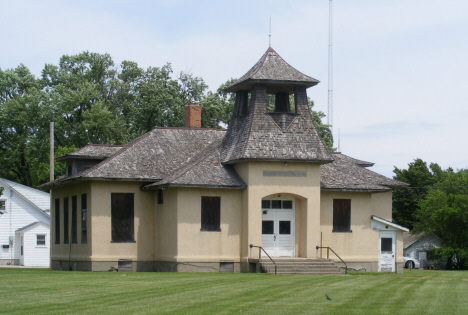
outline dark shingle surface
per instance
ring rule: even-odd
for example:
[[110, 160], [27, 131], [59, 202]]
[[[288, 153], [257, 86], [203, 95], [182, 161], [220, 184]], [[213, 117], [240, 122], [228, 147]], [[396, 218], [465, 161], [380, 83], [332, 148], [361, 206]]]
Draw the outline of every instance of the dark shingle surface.
[[278, 117], [272, 118], [267, 111], [265, 86], [253, 86], [251, 94], [251, 103], [248, 115], [239, 115], [233, 117], [223, 142], [221, 156], [222, 162], [228, 164], [243, 160], [299, 161], [327, 163], [332, 160], [316, 130], [307, 103], [306, 88], [296, 91], [298, 103], [296, 107], [299, 113], [274, 113], [275, 116], [284, 115], [287, 123], [283, 126], [277, 124]]
[[220, 161], [220, 152], [222, 139], [217, 139], [202, 151], [192, 158], [189, 162], [182, 166], [166, 178], [159, 182], [146, 186], [147, 189], [168, 186], [198, 186], [224, 188], [245, 188], [246, 185], [230, 165], [222, 165]]
[[78, 158], [93, 159], [104, 159], [109, 157], [124, 147], [123, 145], [115, 145], [93, 144], [89, 144], [73, 152], [67, 154], [63, 156], [55, 158], [58, 161], [62, 161], [62, 160]]
[[226, 91], [231, 92], [248, 89], [256, 82], [265, 82], [274, 81], [286, 83], [292, 83], [304, 85], [308, 87], [315, 85], [320, 82], [319, 81], [300, 72], [291, 66], [285, 61], [270, 47], [260, 59], [248, 72], [235, 82], [226, 88]]
[[224, 135], [224, 131], [213, 129], [168, 128], [156, 128], [149, 132], [128, 145], [116, 154], [105, 161], [84, 172], [82, 177], [101, 178], [108, 178], [150, 180], [162, 179], [176, 169], [181, 165], [186, 163], [191, 157], [212, 142]]
[[408, 184], [395, 180], [386, 177], [369, 170], [364, 167], [356, 163], [365, 162], [363, 161], [357, 160], [340, 153], [335, 153], [331, 155], [334, 161], [332, 163], [321, 165], [321, 188], [325, 190], [346, 190], [369, 191], [387, 191], [394, 187], [406, 187]]
[[133, 180], [150, 182], [163, 179], [181, 166], [186, 163], [195, 155], [217, 139], [221, 139], [225, 135], [225, 130], [217, 129], [177, 128], [155, 128], [155, 129], [130, 142], [107, 159], [85, 171], [74, 176], [66, 177], [61, 177], [52, 182], [39, 186], [38, 189], [46, 189], [63, 184], [70, 181], [100, 178], [101, 179]]

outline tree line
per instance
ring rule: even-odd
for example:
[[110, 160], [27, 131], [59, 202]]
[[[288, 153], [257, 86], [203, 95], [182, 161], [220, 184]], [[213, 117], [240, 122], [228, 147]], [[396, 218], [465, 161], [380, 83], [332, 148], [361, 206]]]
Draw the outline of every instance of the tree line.
[[[184, 127], [184, 110], [186, 104], [199, 103], [202, 108], [202, 128], [220, 128], [227, 126], [230, 121], [235, 99], [233, 95], [224, 91], [225, 87], [236, 80], [231, 78], [215, 91], [208, 91], [208, 87], [202, 78], [185, 72], [175, 75], [170, 63], [158, 67], [140, 68], [136, 62], [124, 61], [117, 67], [109, 54], [85, 52], [79, 54], [62, 56], [58, 64], [45, 64], [40, 77], [36, 78], [25, 65], [21, 64], [13, 69], [0, 70], [0, 176], [33, 187], [49, 181], [49, 122], [55, 122], [55, 157], [75, 150], [87, 144], [123, 144], [159, 126], [170, 127]], [[322, 122], [325, 113], [312, 110], [313, 102], [309, 101], [311, 112], [318, 131], [328, 148], [332, 149], [333, 140], [330, 127]], [[55, 163], [55, 177], [64, 175], [64, 163]]]
[[434, 250], [434, 256], [440, 260], [447, 259], [447, 269], [468, 269], [468, 169], [454, 170], [450, 168], [444, 170], [436, 163], [428, 164], [419, 158], [408, 164], [408, 169], [394, 169], [395, 179], [408, 183], [411, 187], [395, 189], [393, 193], [393, 218], [395, 222], [408, 228], [415, 232], [421, 232], [432, 233], [439, 237], [442, 243], [441, 247]]

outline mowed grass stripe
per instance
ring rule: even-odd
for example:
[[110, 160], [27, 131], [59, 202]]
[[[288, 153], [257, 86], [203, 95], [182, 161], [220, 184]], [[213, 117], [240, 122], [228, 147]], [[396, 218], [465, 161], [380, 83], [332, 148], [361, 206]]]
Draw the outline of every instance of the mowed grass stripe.
[[[238, 313], [257, 314], [261, 313], [282, 314], [383, 314], [398, 313], [403, 314], [432, 313], [457, 314], [468, 313], [467, 291], [468, 287], [468, 272], [443, 272], [414, 270], [403, 274], [375, 274], [343, 276], [277, 276], [266, 274], [223, 274], [219, 273], [205, 274], [170, 273], [125, 273], [59, 272], [47, 270], [9, 269], [0, 268], [0, 313], [17, 314], [94, 314], [98, 313], [107, 314], [123, 313], [142, 314], [152, 313], [165, 314], [225, 314]], [[326, 300], [325, 293], [333, 300]]]

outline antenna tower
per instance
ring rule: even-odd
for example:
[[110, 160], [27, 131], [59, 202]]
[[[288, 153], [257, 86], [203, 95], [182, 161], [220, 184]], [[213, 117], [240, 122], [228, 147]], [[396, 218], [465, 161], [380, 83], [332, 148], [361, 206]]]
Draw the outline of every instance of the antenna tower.
[[327, 123], [330, 127], [333, 135], [333, 70], [332, 47], [333, 49], [332, 42], [332, 5], [333, 1], [329, 0], [329, 32], [328, 67], [328, 108]]

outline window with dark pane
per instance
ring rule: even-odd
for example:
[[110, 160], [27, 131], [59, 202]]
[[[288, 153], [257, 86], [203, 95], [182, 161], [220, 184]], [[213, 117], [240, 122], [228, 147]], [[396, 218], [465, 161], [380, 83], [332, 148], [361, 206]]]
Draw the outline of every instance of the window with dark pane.
[[273, 200], [271, 201], [272, 209], [281, 209], [281, 200]]
[[81, 242], [82, 244], [86, 244], [87, 242], [87, 194], [82, 194], [81, 197]]
[[270, 209], [271, 207], [271, 201], [269, 200], [262, 200], [262, 209]]
[[55, 199], [55, 244], [60, 244], [60, 199]]
[[221, 231], [220, 226], [220, 197], [215, 197], [201, 196], [201, 231]]
[[37, 239], [36, 240], [36, 245], [39, 246], [45, 246], [46, 244], [46, 235], [38, 235], [40, 234], [36, 235]]
[[391, 252], [392, 250], [392, 238], [381, 238], [381, 252]]
[[291, 234], [291, 221], [279, 221], [279, 234]]
[[111, 226], [112, 242], [118, 242], [122, 243], [127, 242], [134, 242], [134, 193], [111, 193]]
[[159, 191], [158, 189], [158, 194], [157, 198], [158, 204], [163, 204], [163, 191], [161, 188]]
[[274, 221], [262, 221], [262, 234], [268, 235], [270, 234], [274, 234]]
[[333, 232], [351, 232], [351, 226], [350, 222], [351, 216], [351, 199], [333, 199]]
[[68, 244], [69, 242], [69, 210], [68, 205], [69, 207], [68, 197], [65, 197], [64, 199], [63, 210], [63, 222], [64, 240], [64, 244]]
[[72, 224], [71, 229], [71, 240], [72, 244], [76, 244], [77, 242], [77, 220], [78, 222], [77, 213], [77, 196], [75, 195], [76, 196], [72, 196], [72, 210], [71, 212], [72, 216], [71, 220]]
[[292, 200], [284, 200], [283, 203], [283, 209], [292, 209]]

